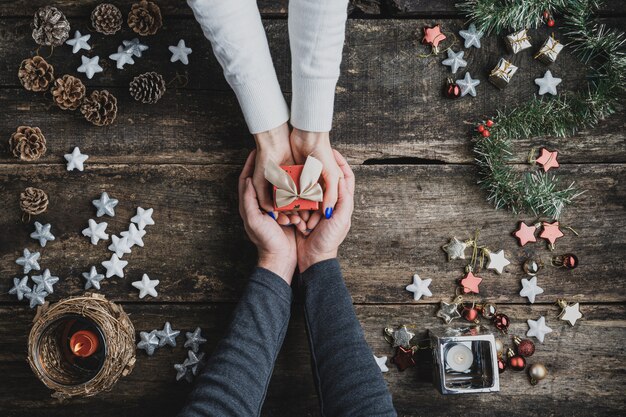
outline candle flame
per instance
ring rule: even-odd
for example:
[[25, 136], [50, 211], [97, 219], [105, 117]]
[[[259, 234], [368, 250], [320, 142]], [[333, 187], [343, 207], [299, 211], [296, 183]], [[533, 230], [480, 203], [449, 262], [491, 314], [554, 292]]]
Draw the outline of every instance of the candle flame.
[[75, 354], [77, 352], [81, 349], [83, 345], [82, 343], [77, 343], [74, 347], [73, 350]]

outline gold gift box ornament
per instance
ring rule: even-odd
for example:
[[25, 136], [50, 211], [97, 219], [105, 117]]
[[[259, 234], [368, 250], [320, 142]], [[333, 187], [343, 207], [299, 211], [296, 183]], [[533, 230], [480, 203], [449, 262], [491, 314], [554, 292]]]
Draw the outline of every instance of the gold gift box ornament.
[[518, 67], [514, 65], [510, 62], [503, 58], [501, 58], [495, 68], [491, 72], [489, 77], [489, 81], [493, 84], [500, 89], [504, 88], [509, 84], [511, 79], [518, 69]]
[[555, 62], [564, 45], [554, 38], [554, 34], [552, 34], [544, 43], [534, 57], [536, 59], [547, 65], [549, 65]]
[[527, 29], [524, 29], [506, 36], [505, 41], [507, 47], [511, 53], [516, 54], [524, 50], [532, 47], [530, 41], [530, 37], [527, 33]]

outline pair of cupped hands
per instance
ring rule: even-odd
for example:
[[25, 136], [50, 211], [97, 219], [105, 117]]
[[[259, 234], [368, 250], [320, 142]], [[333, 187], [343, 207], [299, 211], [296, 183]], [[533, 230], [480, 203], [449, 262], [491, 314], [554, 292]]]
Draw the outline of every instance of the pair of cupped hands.
[[[258, 148], [250, 154], [239, 178], [239, 209], [247, 234], [258, 250], [258, 265], [273, 272], [290, 284], [296, 268], [303, 272], [315, 263], [336, 257], [339, 245], [343, 242], [350, 228], [354, 202], [353, 198], [355, 183], [354, 175], [345, 158], [337, 151], [331, 148], [327, 133], [314, 133], [297, 130], [289, 131], [289, 127], [285, 124], [276, 129], [255, 136]], [[271, 160], [281, 165], [303, 164], [309, 154], [322, 162], [323, 166], [321, 182], [324, 188], [324, 198], [320, 210], [312, 212], [300, 211], [287, 214], [273, 212], [273, 198], [270, 186], [264, 176], [265, 165]]]

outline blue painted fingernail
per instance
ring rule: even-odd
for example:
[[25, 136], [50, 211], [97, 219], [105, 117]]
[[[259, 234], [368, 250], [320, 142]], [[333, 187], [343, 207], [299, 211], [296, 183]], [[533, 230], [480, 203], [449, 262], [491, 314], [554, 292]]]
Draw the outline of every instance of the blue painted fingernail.
[[274, 212], [271, 211], [266, 213], [275, 220], [276, 220], [276, 216], [275, 216]]
[[325, 210], [325, 217], [326, 219], [330, 219], [332, 216], [333, 212], [333, 208], [331, 207], [327, 207]]

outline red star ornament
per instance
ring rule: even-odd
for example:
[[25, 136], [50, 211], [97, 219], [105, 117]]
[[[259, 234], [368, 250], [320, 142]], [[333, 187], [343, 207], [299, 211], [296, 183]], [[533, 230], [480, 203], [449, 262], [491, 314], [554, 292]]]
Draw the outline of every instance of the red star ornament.
[[514, 232], [514, 236], [518, 239], [521, 246], [523, 246], [529, 242], [536, 242], [536, 238], [535, 233], [537, 228], [534, 225], [530, 226], [526, 225], [524, 222], [520, 222], [518, 230]]
[[548, 151], [546, 148], [542, 148], [540, 157], [536, 159], [536, 162], [542, 166], [545, 173], [552, 168], [558, 168], [559, 164], [557, 160], [558, 155], [558, 151]]
[[468, 293], [472, 293], [479, 294], [479, 286], [482, 281], [482, 278], [475, 276], [472, 272], [468, 272], [464, 278], [460, 280], [460, 283], [463, 288], [463, 292], [467, 294]]
[[439, 43], [446, 39], [446, 36], [442, 33], [440, 29], [440, 25], [438, 24], [432, 27], [424, 27], [423, 32], [424, 30], [424, 36], [421, 43], [431, 45], [436, 54], [437, 50], [438, 52], [438, 47]]
[[539, 236], [544, 239], [548, 240], [553, 246], [556, 240], [564, 235], [559, 228], [559, 223], [560, 222], [556, 221], [552, 223], [542, 222], [543, 229]]
[[392, 358], [392, 362], [397, 366], [399, 371], [403, 371], [408, 368], [416, 365], [412, 349], [408, 349], [398, 345], [395, 356]]

